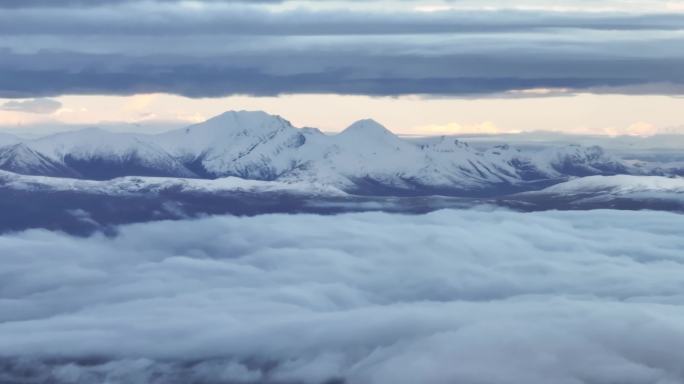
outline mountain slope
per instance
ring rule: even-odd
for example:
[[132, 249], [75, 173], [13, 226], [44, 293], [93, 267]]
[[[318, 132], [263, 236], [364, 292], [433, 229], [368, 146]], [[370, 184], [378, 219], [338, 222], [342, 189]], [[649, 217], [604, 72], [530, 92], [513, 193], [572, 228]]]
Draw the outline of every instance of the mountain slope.
[[615, 176], [594, 176], [575, 179], [546, 188], [540, 191], [532, 192], [528, 194], [545, 194], [568, 195], [595, 194], [610, 194], [616, 196], [623, 196], [635, 194], [662, 193], [667, 193], [680, 194], [684, 199], [684, 178], [672, 178], [652, 176], [617, 175]]
[[169, 153], [178, 159], [190, 169], [210, 177], [229, 176], [236, 176], [253, 179], [272, 180], [297, 166], [297, 158], [292, 151], [306, 143], [306, 136], [287, 121], [278, 116], [269, 115], [263, 112], [242, 112], [227, 112], [202, 123], [156, 136], [153, 140]]
[[502, 172], [513, 172], [517, 178], [524, 180], [551, 179], [597, 175], [612, 175], [631, 172], [628, 166], [616, 158], [606, 153], [602, 148], [595, 146], [588, 147], [570, 144], [549, 147], [538, 151], [525, 151], [506, 145], [497, 145], [484, 151], [483, 155], [499, 166]]
[[415, 146], [400, 139], [376, 122], [371, 120], [363, 120], [353, 124], [339, 134], [331, 136], [316, 135], [308, 138], [305, 144], [297, 152], [299, 167], [282, 176], [286, 179], [295, 179], [317, 180], [351, 190], [359, 189], [370, 181], [391, 188], [407, 188], [405, 180], [416, 174], [426, 161], [425, 155]]
[[0, 170], [2, 170], [27, 175], [36, 175], [62, 177], [79, 177], [80, 175], [60, 161], [56, 161], [41, 153], [35, 150], [25, 143], [18, 144], [0, 148]]
[[223, 192], [278, 193], [331, 196], [347, 196], [344, 192], [333, 187], [303, 183], [289, 183], [241, 179], [234, 177], [229, 177], [210, 180], [161, 177], [124, 177], [107, 180], [86, 180], [67, 178], [22, 175], [4, 171], [0, 171], [0, 187], [16, 190], [28, 191], [35, 190], [59, 192], [66, 191], [103, 195], [122, 196], [141, 193], [158, 193], [171, 190], [175, 193], [219, 193]]
[[540, 190], [522, 193], [509, 197], [504, 200], [514, 207], [526, 209], [638, 209], [646, 209], [676, 211], [684, 211], [684, 177], [672, 178], [656, 176], [617, 175], [613, 176], [592, 176], [575, 179]]
[[17, 150], [5, 153], [5, 163], [0, 163], [0, 169], [19, 173], [50, 176], [69, 176], [97, 180], [102, 180], [131, 175], [142, 176], [158, 176], [191, 177], [196, 176], [178, 161], [152, 142], [143, 137], [131, 134], [112, 133], [98, 129], [86, 129], [78, 131], [56, 134], [43, 138], [22, 143]]
[[403, 140], [372, 119], [360, 120], [337, 135], [326, 135], [313, 128], [299, 129], [283, 118], [262, 112], [233, 111], [225, 113], [199, 124], [157, 135], [116, 134], [97, 129], [90, 129], [54, 135], [0, 149], [0, 169], [27, 174], [103, 180], [126, 176], [158, 176], [211, 179], [232, 176], [246, 179], [327, 185], [361, 195], [494, 195], [542, 188], [578, 176], [638, 173], [642, 171], [608, 155], [601, 148], [565, 145], [530, 151], [503, 145], [482, 149], [449, 137], [435, 138], [419, 142]]

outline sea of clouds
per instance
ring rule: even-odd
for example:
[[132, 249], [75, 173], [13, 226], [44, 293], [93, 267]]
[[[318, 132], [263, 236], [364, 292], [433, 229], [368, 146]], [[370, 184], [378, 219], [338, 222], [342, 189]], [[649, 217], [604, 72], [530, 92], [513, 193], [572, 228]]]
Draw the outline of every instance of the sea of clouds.
[[419, 216], [368, 213], [333, 216], [299, 215], [266, 215], [248, 218], [218, 217], [187, 221], [148, 223], [121, 227], [118, 236], [81, 238], [36, 229], [0, 237], [0, 382], [35, 383], [428, 383], [525, 384], [634, 383], [675, 384], [684, 380], [684, 216], [669, 213], [608, 211], [523, 213], [482, 210], [441, 211]]

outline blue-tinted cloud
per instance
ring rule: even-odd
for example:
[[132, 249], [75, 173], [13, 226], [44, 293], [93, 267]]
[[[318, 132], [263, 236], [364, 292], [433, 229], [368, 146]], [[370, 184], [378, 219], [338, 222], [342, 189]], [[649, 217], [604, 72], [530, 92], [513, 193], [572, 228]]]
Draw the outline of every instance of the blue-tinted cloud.
[[414, 12], [402, 8], [395, 12], [366, 12], [344, 8], [319, 10], [305, 7], [276, 11], [264, 7], [208, 2], [206, 6], [190, 7], [184, 2], [124, 2], [118, 6], [81, 7], [39, 7], [9, 8], [0, 13], [0, 97], [31, 97], [78, 93], [129, 94], [144, 92], [167, 92], [196, 97], [238, 94], [269, 95], [284, 93], [328, 93], [382, 95], [422, 94], [445, 95], [481, 95], [527, 88], [563, 88], [601, 92], [681, 93], [684, 82], [684, 40], [679, 32], [684, 24], [683, 14], [618, 14], [609, 12], [483, 11]]
[[101, 382], [216, 383], [220, 382], [323, 383], [435, 383], [476, 382], [484, 384], [611, 383], [674, 383], [684, 381], [684, 360], [678, 352], [684, 348], [683, 235], [684, 216], [666, 213], [616, 211], [521, 213], [498, 211], [442, 211], [423, 216], [403, 216], [375, 213], [334, 216], [274, 215], [249, 218], [227, 217], [126, 226], [116, 238], [76, 238], [40, 230], [0, 237], [0, 380], [8, 382], [97, 383]]
[[239, 54], [198, 59], [180, 56], [148, 56], [144, 57], [46, 52], [21, 55], [4, 53], [5, 62], [0, 63], [0, 96], [9, 97], [47, 96], [68, 93], [91, 94], [128, 94], [154, 92], [164, 92], [196, 97], [236, 94], [271, 95], [282, 93], [328, 93], [382, 95], [419, 94], [448, 95], [474, 95], [530, 88], [564, 88], [586, 90], [602, 87], [607, 89], [661, 83], [651, 92], [680, 91], [684, 82], [684, 58], [673, 59], [598, 57], [591, 59], [560, 52], [555, 55], [536, 55], [534, 51], [509, 55], [493, 52], [488, 55], [470, 54], [445, 54], [431, 57], [420, 54], [374, 54], [357, 48], [344, 52], [315, 51], [301, 52], [273, 51], [269, 53]]

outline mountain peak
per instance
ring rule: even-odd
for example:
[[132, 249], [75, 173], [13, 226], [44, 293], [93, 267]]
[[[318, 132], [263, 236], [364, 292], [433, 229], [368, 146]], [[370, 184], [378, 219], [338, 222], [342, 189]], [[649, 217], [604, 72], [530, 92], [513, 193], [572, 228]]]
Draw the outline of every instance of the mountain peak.
[[24, 142], [3, 148], [0, 152], [0, 168], [7, 171], [23, 174], [45, 175], [56, 176], [76, 177], [77, 174], [63, 165], [51, 160], [44, 155], [37, 152]]
[[376, 121], [372, 119], [364, 119], [355, 122], [339, 134], [341, 135], [346, 136], [352, 135], [353, 136], [376, 137], [396, 137], [392, 132]]
[[187, 134], [191, 132], [202, 132], [211, 136], [222, 137], [236, 135], [260, 135], [287, 127], [292, 127], [290, 122], [277, 115], [272, 115], [262, 111], [251, 111], [242, 110], [238, 111], [228, 111], [213, 117], [201, 123], [193, 125], [182, 130]]
[[217, 121], [224, 122], [232, 122], [238, 124], [252, 124], [271, 121], [289, 122], [278, 115], [270, 114], [264, 111], [254, 110], [255, 111], [247, 110], [230, 110], [213, 117], [206, 121], [207, 122]]

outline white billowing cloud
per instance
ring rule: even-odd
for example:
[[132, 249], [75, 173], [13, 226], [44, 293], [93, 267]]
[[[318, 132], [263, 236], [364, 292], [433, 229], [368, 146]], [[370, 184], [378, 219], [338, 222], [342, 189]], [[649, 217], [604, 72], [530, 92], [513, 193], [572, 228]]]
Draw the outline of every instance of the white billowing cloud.
[[332, 216], [298, 215], [266, 215], [249, 218], [219, 217], [190, 221], [150, 223], [122, 227], [117, 237], [75, 238], [45, 230], [0, 236], [0, 381], [79, 383], [249, 383], [253, 382], [302, 383], [344, 382], [351, 383], [678, 383], [684, 380], [684, 275], [684, 216], [669, 213], [607, 211], [522, 213], [494, 210], [442, 211], [420, 216], [369, 213]]

